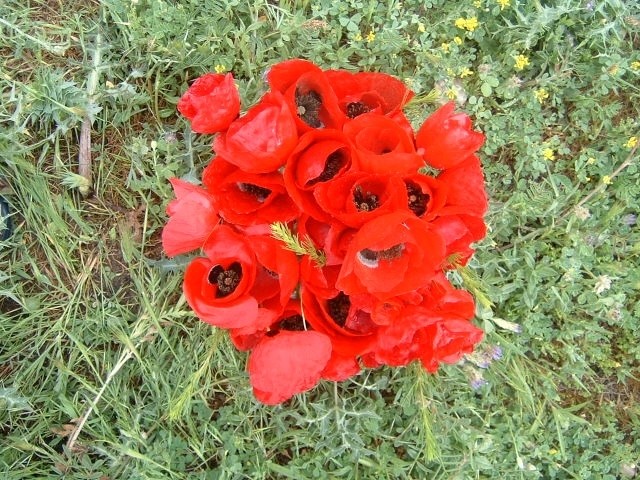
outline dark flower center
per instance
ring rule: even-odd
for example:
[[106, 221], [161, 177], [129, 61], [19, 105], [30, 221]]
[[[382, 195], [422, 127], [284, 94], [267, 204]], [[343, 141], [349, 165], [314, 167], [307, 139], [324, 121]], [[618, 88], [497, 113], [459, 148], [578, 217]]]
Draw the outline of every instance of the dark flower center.
[[230, 294], [236, 289], [242, 278], [242, 268], [239, 262], [234, 262], [226, 269], [220, 265], [213, 267], [210, 271], [208, 277], [208, 282], [217, 286], [216, 298], [223, 298]]
[[305, 328], [305, 324], [304, 320], [302, 316], [297, 314], [285, 318], [278, 322], [277, 327], [279, 330], [298, 331], [302, 331], [306, 330]]
[[254, 196], [257, 200], [257, 201], [261, 203], [265, 201], [269, 196], [271, 194], [271, 190], [263, 187], [248, 183], [238, 183], [238, 187], [240, 191], [247, 193]]
[[295, 94], [295, 101], [297, 109], [297, 116], [310, 126], [314, 128], [321, 128], [323, 125], [319, 117], [320, 109], [322, 105], [322, 98], [316, 91], [310, 90], [306, 93], [302, 93], [300, 88], [297, 88]]
[[352, 102], [347, 104], [346, 111], [347, 117], [351, 119], [355, 118], [358, 116], [368, 112], [371, 110], [369, 106], [361, 102]]
[[319, 182], [324, 182], [329, 180], [333, 178], [340, 170], [344, 166], [345, 162], [344, 155], [341, 150], [337, 150], [329, 155], [326, 160], [323, 170], [319, 176], [307, 182], [306, 186], [311, 186]]
[[379, 201], [378, 196], [368, 191], [366, 192], [363, 191], [361, 186], [356, 186], [353, 192], [353, 201], [356, 207], [360, 211], [371, 211], [379, 207]]
[[329, 315], [336, 324], [341, 327], [344, 327], [348, 316], [351, 303], [348, 296], [341, 291], [337, 296], [327, 301], [327, 307]]
[[422, 192], [418, 185], [413, 182], [405, 182], [408, 198], [408, 206], [411, 211], [418, 217], [422, 215], [426, 212], [427, 206], [430, 199], [429, 195]]
[[385, 260], [390, 261], [400, 257], [404, 250], [404, 244], [398, 244], [386, 249], [380, 250], [364, 249], [358, 252], [359, 260], [365, 265], [372, 267], [376, 267], [379, 260]]

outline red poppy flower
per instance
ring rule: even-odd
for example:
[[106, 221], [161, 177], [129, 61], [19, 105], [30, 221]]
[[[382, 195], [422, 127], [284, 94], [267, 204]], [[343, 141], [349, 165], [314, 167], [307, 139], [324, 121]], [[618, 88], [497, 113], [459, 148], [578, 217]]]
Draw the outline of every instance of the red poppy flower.
[[434, 218], [440, 211], [445, 204], [446, 198], [445, 193], [446, 189], [442, 187], [441, 182], [431, 176], [415, 173], [415, 174], [403, 176], [407, 198], [407, 208], [418, 217], [428, 221]]
[[407, 204], [407, 190], [403, 181], [399, 176], [386, 174], [370, 174], [363, 172], [349, 172], [333, 180], [318, 186], [314, 192], [318, 205], [324, 209], [331, 217], [348, 226], [357, 228], [369, 221], [382, 215], [406, 208]]
[[465, 113], [453, 114], [455, 106], [453, 102], [449, 102], [441, 107], [434, 113], [426, 119], [416, 135], [416, 144], [418, 149], [422, 149], [423, 156], [427, 163], [434, 168], [443, 169], [451, 168], [463, 161], [478, 150], [484, 142], [485, 137], [482, 133], [471, 130], [471, 120]]
[[444, 240], [446, 244], [446, 254], [447, 258], [453, 256], [454, 263], [448, 267], [454, 268], [460, 265], [466, 265], [474, 252], [470, 245], [474, 242], [483, 238], [486, 233], [486, 225], [483, 220], [479, 217], [467, 215], [447, 215], [438, 218], [431, 222], [434, 229]]
[[335, 286], [335, 281], [337, 280], [340, 268], [340, 265], [327, 265], [320, 267], [307, 256], [305, 256], [300, 263], [300, 271], [301, 281], [305, 284], [306, 288], [319, 298], [334, 298], [339, 292]]
[[374, 356], [378, 362], [390, 365], [401, 366], [419, 358], [422, 346], [415, 338], [416, 333], [438, 322], [446, 322], [450, 320], [468, 320], [474, 317], [475, 307], [473, 299], [468, 292], [454, 288], [443, 273], [439, 273], [436, 277], [420, 290], [421, 301], [417, 304], [410, 304], [398, 305], [399, 312], [388, 324], [380, 328], [378, 332]]
[[416, 153], [413, 138], [395, 121], [385, 116], [372, 113], [367, 113], [359, 116], [345, 125], [343, 130], [352, 145], [352, 160], [357, 169], [366, 172], [384, 174], [398, 174], [413, 173], [424, 165], [424, 160]]
[[483, 331], [467, 320], [452, 318], [435, 322], [418, 331], [414, 339], [415, 344], [420, 346], [419, 353], [419, 359], [426, 370], [434, 373], [441, 363], [454, 363], [460, 360], [464, 354], [472, 352], [475, 345], [483, 339]]
[[[220, 220], [215, 208], [212, 195], [205, 189], [176, 178], [170, 180], [177, 198], [168, 204], [166, 211], [170, 217], [162, 232], [162, 242], [165, 253], [170, 257], [201, 248]], [[193, 212], [199, 212], [195, 216]]]
[[267, 79], [272, 91], [278, 91], [284, 95], [292, 113], [296, 116], [296, 121], [299, 132], [306, 132], [313, 128], [325, 128], [340, 129], [346, 119], [339, 107], [336, 95], [322, 70], [314, 64], [305, 60], [296, 59], [279, 63], [271, 67], [267, 74]]
[[299, 270], [297, 258], [294, 253], [283, 248], [280, 242], [268, 236], [245, 237], [226, 225], [219, 225], [204, 245], [205, 258], [197, 258], [188, 266], [185, 274], [184, 289], [186, 300], [201, 320], [222, 328], [236, 329], [236, 335], [248, 335], [267, 328], [284, 310], [298, 282]]
[[297, 134], [295, 121], [289, 109], [282, 96], [277, 92], [271, 92], [264, 95], [258, 104], [254, 106], [244, 115], [232, 123], [226, 132], [217, 136], [214, 141], [214, 149], [217, 154], [246, 172], [255, 173], [266, 173], [275, 171], [284, 164], [288, 156], [297, 144]]
[[183, 286], [184, 293], [188, 303], [200, 319], [215, 326], [223, 328], [250, 328], [257, 329], [256, 322], [258, 315], [258, 302], [250, 293], [256, 277], [257, 263], [251, 245], [230, 227], [225, 225], [219, 225], [210, 236], [203, 248], [206, 256], [194, 259], [186, 268]]
[[410, 101], [414, 94], [401, 80], [383, 73], [363, 72], [350, 73], [344, 70], [329, 70], [324, 73], [337, 96], [339, 105], [346, 116], [352, 119], [364, 113], [373, 112], [389, 115], [398, 112]]
[[265, 224], [270, 224], [276, 222], [288, 222], [296, 218], [299, 212], [296, 206], [288, 195], [281, 175], [276, 172], [262, 174], [248, 173], [240, 169], [236, 166], [217, 156], [207, 167], [203, 173], [203, 182], [211, 192], [221, 217], [231, 223], [245, 226]]
[[234, 119], [238, 116], [240, 107], [240, 98], [232, 74], [217, 74], [209, 73], [198, 78], [179, 100], [177, 107], [181, 114], [190, 120], [192, 130], [199, 133], [214, 133], [226, 130]]
[[439, 235], [431, 230], [429, 224], [417, 218], [411, 213], [401, 211], [379, 217], [365, 224], [354, 237], [349, 246], [336, 286], [350, 295], [365, 293], [369, 293], [382, 300], [413, 291], [425, 284], [442, 267], [445, 257], [445, 243]]
[[326, 259], [326, 265], [339, 265], [343, 262], [348, 246], [357, 230], [346, 226], [339, 222], [326, 223], [318, 221], [307, 215], [302, 215], [297, 223], [299, 232], [303, 239], [306, 235], [313, 241], [314, 245], [325, 253]]
[[482, 217], [486, 212], [488, 208], [488, 203], [486, 191], [484, 185], [484, 179], [479, 158], [472, 154], [467, 160], [453, 168], [448, 169], [440, 173], [437, 178], [439, 187], [442, 189], [446, 196], [446, 201], [439, 213], [442, 214], [459, 214], [475, 215]]
[[264, 336], [259, 344], [254, 348], [249, 357], [248, 370], [255, 397], [260, 401], [268, 405], [275, 405], [285, 401], [294, 395], [308, 390], [317, 384], [325, 367], [331, 356], [332, 346], [328, 337], [320, 332], [312, 331], [280, 331], [276, 336]]
[[243, 329], [229, 329], [230, 337], [235, 347], [241, 351], [246, 351], [255, 347], [265, 335], [273, 336], [281, 330], [300, 331], [307, 329], [303, 319], [299, 300], [292, 300], [290, 299], [282, 312], [273, 322], [273, 323], [264, 329], [247, 334], [243, 333]]
[[280, 315], [288, 303], [298, 283], [299, 277], [299, 263], [295, 254], [284, 247], [280, 241], [270, 236], [255, 236], [247, 239], [256, 255], [260, 267], [251, 293], [259, 302], [262, 310], [271, 310]]
[[345, 379], [361, 371], [356, 358], [369, 352], [375, 343], [376, 326], [372, 322], [369, 314], [352, 306], [348, 296], [340, 291], [335, 297], [327, 299], [320, 299], [303, 283], [300, 295], [305, 318], [314, 330], [323, 333], [329, 337], [332, 347], [331, 359], [323, 373], [323, 378], [337, 381]]
[[332, 217], [318, 206], [313, 194], [314, 190], [320, 185], [342, 174], [351, 167], [350, 149], [344, 136], [340, 131], [327, 129], [309, 131], [301, 137], [295, 149], [288, 160], [283, 174], [284, 180], [288, 193], [302, 211], [318, 219], [330, 222]]

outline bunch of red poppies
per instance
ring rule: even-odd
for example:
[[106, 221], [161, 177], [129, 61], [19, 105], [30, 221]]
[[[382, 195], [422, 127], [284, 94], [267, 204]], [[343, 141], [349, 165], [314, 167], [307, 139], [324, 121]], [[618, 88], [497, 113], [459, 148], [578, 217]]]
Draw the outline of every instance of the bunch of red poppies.
[[215, 155], [202, 174], [202, 187], [177, 179], [171, 181], [177, 197], [166, 207], [169, 219], [161, 236], [166, 254], [172, 256], [198, 249], [205, 254], [189, 263], [184, 276], [184, 295], [200, 320], [229, 331], [232, 340], [239, 350], [250, 350], [248, 369], [255, 396], [265, 404], [277, 404], [316, 385], [320, 379], [338, 381], [348, 379], [364, 367], [401, 366], [418, 359], [427, 371], [436, 371], [441, 362], [451, 363], [472, 350], [482, 337], [482, 331], [473, 325], [474, 302], [469, 292], [452, 287], [445, 272], [467, 263], [473, 252], [471, 243], [484, 237], [487, 200], [477, 151], [485, 140], [482, 134], [472, 130], [469, 116], [455, 113], [451, 102], [427, 118], [415, 134], [402, 109], [414, 95], [400, 80], [385, 74], [322, 69], [310, 62], [296, 59], [273, 65], [266, 75], [269, 91], [240, 117], [240, 98], [231, 74], [207, 74], [197, 79], [179, 101], [178, 108], [197, 133], [216, 134], [213, 144]]

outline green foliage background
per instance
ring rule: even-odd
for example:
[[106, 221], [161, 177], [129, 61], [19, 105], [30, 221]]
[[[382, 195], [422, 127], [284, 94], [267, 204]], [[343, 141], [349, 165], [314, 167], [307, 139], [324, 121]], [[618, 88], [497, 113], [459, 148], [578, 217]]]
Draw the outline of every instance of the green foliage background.
[[[640, 396], [638, 324], [640, 317], [640, 238], [637, 220], [640, 186], [637, 155], [632, 138], [639, 136], [640, 10], [635, 0], [494, 1], [236, 0], [4, 1], [0, 7], [0, 192], [13, 206], [14, 235], [0, 244], [0, 474], [7, 479], [75, 478], [90, 479], [382, 478], [487, 479], [633, 479], [640, 456]], [[470, 270], [460, 271], [454, 279], [477, 294], [479, 323], [487, 333], [482, 352], [501, 346], [504, 356], [483, 370], [473, 358], [431, 376], [414, 367], [368, 371], [340, 385], [327, 382], [279, 407], [263, 407], [253, 399], [245, 370], [246, 356], [235, 351], [223, 334], [195, 320], [180, 294], [182, 259], [170, 261], [162, 256], [159, 241], [173, 175], [194, 180], [209, 160], [211, 138], [193, 135], [175, 110], [176, 101], [194, 78], [217, 67], [234, 73], [247, 109], [265, 90], [263, 75], [271, 63], [294, 57], [306, 58], [326, 67], [379, 71], [402, 77], [418, 94], [408, 113], [418, 125], [440, 102], [452, 97], [488, 137], [481, 154], [491, 200], [488, 237], [479, 246]], [[86, 117], [92, 124], [93, 183], [90, 196], [81, 195], [89, 186], [77, 173], [79, 132]], [[456, 26], [456, 19], [475, 19], [467, 29]]]

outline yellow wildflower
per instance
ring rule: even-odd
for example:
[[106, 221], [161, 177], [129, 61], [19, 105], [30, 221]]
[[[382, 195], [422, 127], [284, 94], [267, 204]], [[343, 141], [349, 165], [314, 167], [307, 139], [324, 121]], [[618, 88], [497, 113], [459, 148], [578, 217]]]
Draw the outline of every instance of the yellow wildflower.
[[455, 91], [453, 88], [449, 88], [446, 93], [447, 97], [451, 100], [454, 100], [456, 97], [457, 96]]
[[454, 70], [451, 68], [447, 68], [446, 71], [447, 75], [451, 77], [455, 76], [454, 75]]
[[587, 164], [590, 165], [591, 165], [595, 164], [597, 160], [593, 157], [589, 157], [587, 160]]
[[462, 38], [458, 36], [457, 36], [455, 37], [454, 38], [454, 43], [458, 44], [456, 45], [461, 45], [463, 42]]
[[545, 148], [542, 153], [544, 158], [547, 160], [551, 161], [556, 159], [555, 154], [553, 149], [549, 148]]
[[510, 5], [510, 0], [497, 0], [497, 2], [502, 10]]
[[522, 70], [530, 64], [528, 57], [524, 55], [520, 54], [515, 57], [515, 64], [514, 66], [516, 70]]
[[224, 73], [227, 69], [225, 65], [221, 64], [216, 64], [214, 68], [215, 72], [218, 74]]
[[419, 22], [417, 28], [418, 32], [423, 33], [426, 31], [425, 25], [421, 22]]
[[480, 0], [474, 0], [473, 4], [475, 8], [480, 8], [482, 4], [482, 1]]
[[370, 43], [375, 40], [376, 34], [375, 36], [375, 32], [371, 31], [367, 34], [366, 39], [367, 43]]
[[466, 19], [461, 17], [455, 20], [455, 27], [466, 30], [472, 33], [479, 25], [477, 17], [471, 17]]
[[628, 140], [624, 145], [626, 148], [631, 149], [637, 146], [638, 142], [638, 138], [635, 136], [633, 136], [628, 139]]
[[441, 45], [441, 49], [446, 53], [448, 53], [450, 50], [450, 44], [446, 42], [443, 42]]
[[546, 89], [542, 88], [540, 88], [534, 92], [534, 95], [537, 101], [541, 104], [549, 97], [549, 94]]
[[633, 61], [630, 66], [632, 70], [640, 70], [640, 61]]
[[355, 35], [354, 40], [360, 42], [358, 41], [362, 41], [363, 38], [360, 32], [359, 32]]
[[608, 175], [606, 175], [602, 177], [602, 181], [605, 185], [609, 185], [612, 184], [612, 180], [610, 176]]
[[472, 70], [468, 68], [464, 68], [461, 72], [459, 76], [461, 77], [459, 78], [464, 78], [472, 75], [473, 73], [473, 71]]
[[467, 23], [466, 28], [468, 31], [473, 32], [479, 25], [479, 23], [477, 17], [472, 17], [468, 19], [467, 18]]

